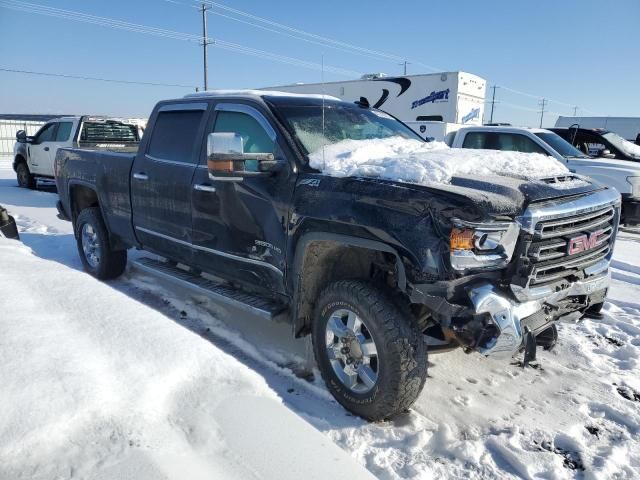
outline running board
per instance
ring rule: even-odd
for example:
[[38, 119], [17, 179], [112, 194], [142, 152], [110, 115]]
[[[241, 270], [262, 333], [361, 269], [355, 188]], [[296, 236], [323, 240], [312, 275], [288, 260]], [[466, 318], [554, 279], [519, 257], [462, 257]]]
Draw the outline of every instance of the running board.
[[180, 284], [207, 296], [215, 302], [240, 309], [252, 314], [271, 321], [282, 321], [286, 319], [287, 309], [282, 305], [239, 290], [228, 287], [183, 269], [164, 261], [143, 257], [133, 262], [136, 267], [143, 271]]

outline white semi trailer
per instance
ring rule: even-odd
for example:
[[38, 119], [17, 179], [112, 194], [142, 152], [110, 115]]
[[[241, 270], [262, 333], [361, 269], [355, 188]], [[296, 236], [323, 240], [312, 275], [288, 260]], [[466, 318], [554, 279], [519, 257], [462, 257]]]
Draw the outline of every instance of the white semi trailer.
[[463, 126], [482, 125], [484, 111], [486, 88], [486, 81], [480, 77], [466, 72], [444, 72], [440, 73], [393, 77], [382, 74], [368, 74], [358, 80], [305, 84], [298, 84], [270, 87], [268, 89], [295, 93], [331, 95], [347, 101], [357, 101], [362, 97], [366, 98], [370, 105], [390, 113], [411, 127], [424, 138], [429, 137], [442, 141], [447, 134]]

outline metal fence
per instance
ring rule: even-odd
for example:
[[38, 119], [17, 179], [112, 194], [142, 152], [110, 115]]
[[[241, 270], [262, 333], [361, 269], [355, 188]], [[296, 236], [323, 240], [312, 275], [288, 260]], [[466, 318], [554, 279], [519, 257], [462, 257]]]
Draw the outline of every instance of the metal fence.
[[16, 139], [16, 132], [19, 130], [25, 130], [28, 135], [34, 135], [37, 131], [46, 122], [42, 121], [22, 120], [9, 120], [0, 118], [0, 156], [8, 156], [12, 155], [14, 146]]

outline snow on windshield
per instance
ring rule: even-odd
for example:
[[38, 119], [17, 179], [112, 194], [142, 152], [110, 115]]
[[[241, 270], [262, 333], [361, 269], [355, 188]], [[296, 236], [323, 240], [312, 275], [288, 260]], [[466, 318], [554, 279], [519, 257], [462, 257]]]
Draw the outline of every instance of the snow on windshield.
[[317, 150], [309, 155], [310, 166], [330, 176], [343, 177], [374, 177], [419, 184], [440, 183], [449, 183], [452, 177], [459, 175], [499, 175], [516, 177], [537, 178], [559, 175], [566, 175], [570, 170], [553, 158], [542, 154], [505, 151], [462, 149], [453, 149], [441, 142], [432, 142], [428, 143], [399, 137], [392, 137], [383, 139], [345, 140]]

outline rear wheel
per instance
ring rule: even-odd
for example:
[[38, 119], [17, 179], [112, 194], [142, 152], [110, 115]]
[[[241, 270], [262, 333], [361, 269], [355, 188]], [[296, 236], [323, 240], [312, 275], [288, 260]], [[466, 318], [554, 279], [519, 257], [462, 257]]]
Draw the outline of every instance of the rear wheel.
[[99, 208], [91, 207], [81, 211], [75, 223], [75, 228], [78, 251], [85, 270], [98, 279], [105, 280], [116, 278], [124, 272], [127, 261], [127, 250], [113, 250], [110, 244], [107, 231]]
[[367, 282], [359, 281], [339, 281], [326, 288], [319, 297], [312, 332], [315, 357], [319, 368], [328, 388], [338, 402], [353, 413], [370, 420], [382, 420], [403, 412], [412, 405], [423, 388], [427, 373], [427, 347], [419, 330], [406, 311], [400, 308], [384, 293]]
[[30, 172], [26, 163], [23, 161], [18, 164], [16, 168], [16, 172], [18, 185], [22, 188], [36, 189], [36, 181], [34, 177]]

